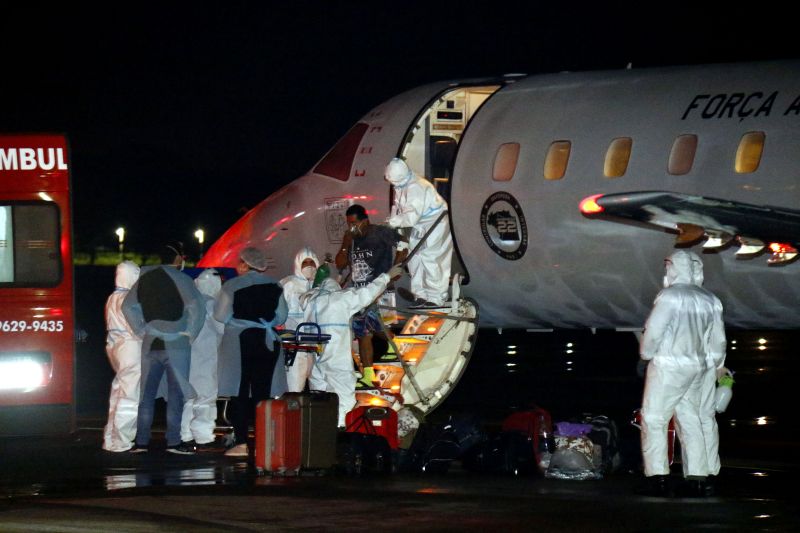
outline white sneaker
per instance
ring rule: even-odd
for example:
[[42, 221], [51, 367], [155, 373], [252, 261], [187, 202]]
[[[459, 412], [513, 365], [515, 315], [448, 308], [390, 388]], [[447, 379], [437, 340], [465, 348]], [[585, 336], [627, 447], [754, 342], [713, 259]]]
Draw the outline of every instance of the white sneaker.
[[234, 457], [247, 457], [249, 454], [247, 444], [239, 444], [234, 446], [227, 450], [224, 454], [225, 456]]

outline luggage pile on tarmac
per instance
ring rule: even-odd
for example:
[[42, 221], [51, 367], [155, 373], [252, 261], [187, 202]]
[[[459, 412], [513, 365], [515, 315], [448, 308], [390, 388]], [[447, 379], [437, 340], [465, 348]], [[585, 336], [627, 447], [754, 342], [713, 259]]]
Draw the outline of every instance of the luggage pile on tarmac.
[[586, 414], [571, 420], [562, 421], [554, 423], [555, 449], [549, 459], [545, 475], [549, 478], [575, 480], [598, 479], [618, 469], [621, 463], [619, 448], [619, 435], [615, 422], [606, 416]]
[[255, 467], [259, 472], [280, 475], [320, 474], [334, 471], [353, 476], [407, 472], [446, 474], [455, 463], [468, 472], [513, 475], [543, 475], [547, 478], [571, 480], [597, 479], [620, 468], [619, 436], [615, 422], [606, 416], [585, 414], [569, 420], [553, 422], [548, 411], [539, 406], [512, 413], [504, 419], [499, 431], [487, 432], [478, 417], [468, 414], [450, 415], [442, 422], [421, 424], [409, 439], [400, 439], [398, 432], [398, 413], [387, 406], [359, 406], [347, 415], [344, 431], [336, 428], [338, 403], [335, 393], [288, 393], [281, 398], [262, 401], [257, 405]]

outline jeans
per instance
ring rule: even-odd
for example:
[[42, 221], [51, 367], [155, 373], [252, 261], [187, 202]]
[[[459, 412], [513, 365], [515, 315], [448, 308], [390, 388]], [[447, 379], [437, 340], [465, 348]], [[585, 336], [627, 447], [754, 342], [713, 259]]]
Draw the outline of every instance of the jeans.
[[142, 376], [141, 380], [142, 392], [138, 412], [136, 444], [140, 446], [148, 446], [151, 436], [151, 430], [154, 414], [154, 403], [162, 376], [166, 371], [168, 396], [166, 413], [167, 423], [167, 429], [166, 434], [167, 446], [174, 446], [180, 444], [181, 440], [180, 433], [184, 399], [183, 393], [176, 377], [176, 373], [189, 377], [190, 357], [186, 351], [168, 352], [164, 350], [155, 350], [143, 355], [141, 364]]

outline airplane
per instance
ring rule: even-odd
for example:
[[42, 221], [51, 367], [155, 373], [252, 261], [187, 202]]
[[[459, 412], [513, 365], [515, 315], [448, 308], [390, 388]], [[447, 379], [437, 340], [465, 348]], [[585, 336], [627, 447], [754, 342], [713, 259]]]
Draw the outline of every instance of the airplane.
[[800, 286], [795, 261], [800, 243], [800, 150], [800, 61], [761, 62], [504, 76], [433, 83], [404, 92], [366, 113], [313, 168], [251, 209], [210, 247], [199, 266], [233, 266], [243, 246], [259, 246], [269, 258], [268, 274], [279, 278], [291, 272], [295, 251], [306, 244], [320, 255], [336, 252], [345, 230], [344, 211], [355, 202], [366, 206], [372, 223], [382, 223], [389, 214], [392, 190], [382, 175], [392, 157], [403, 157], [414, 171], [432, 181], [449, 203], [451, 229], [455, 244], [454, 271], [463, 276], [461, 293], [480, 305], [480, 327], [540, 329], [559, 328], [592, 328], [641, 329], [663, 280], [663, 259], [677, 247], [689, 247], [703, 255], [706, 286], [723, 301], [727, 327], [787, 329], [800, 327]]

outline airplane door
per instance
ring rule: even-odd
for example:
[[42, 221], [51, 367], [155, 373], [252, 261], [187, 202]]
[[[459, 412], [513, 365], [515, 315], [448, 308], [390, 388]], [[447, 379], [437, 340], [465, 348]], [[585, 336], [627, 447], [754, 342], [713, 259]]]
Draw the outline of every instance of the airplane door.
[[[432, 103], [422, 111], [408, 132], [399, 150], [399, 157], [403, 158], [414, 172], [432, 182], [439, 193], [450, 205], [452, 179], [452, 175], [459, 144], [470, 121], [489, 97], [503, 86], [499, 84], [474, 86], [462, 86], [447, 90], [434, 99]], [[465, 283], [469, 282], [468, 274], [458, 251], [458, 244], [454, 241], [455, 255], [453, 262], [452, 274], [461, 273]]]

